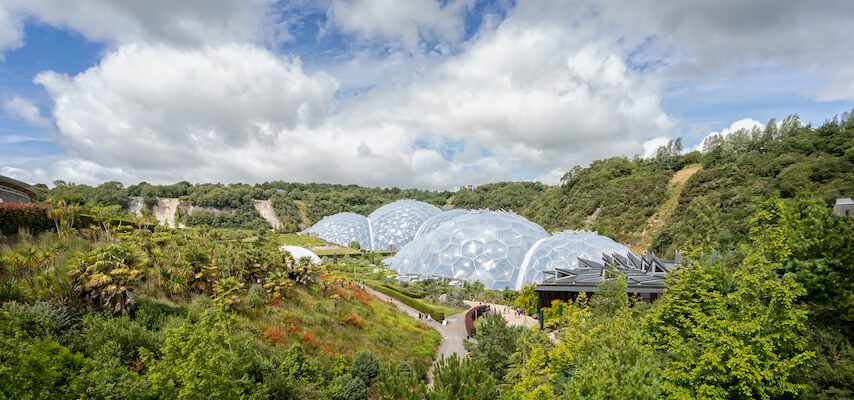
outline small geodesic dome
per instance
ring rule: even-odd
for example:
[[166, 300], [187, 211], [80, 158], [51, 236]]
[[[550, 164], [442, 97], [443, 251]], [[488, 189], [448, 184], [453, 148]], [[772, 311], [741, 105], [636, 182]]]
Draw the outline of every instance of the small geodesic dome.
[[319, 265], [323, 262], [314, 252], [303, 247], [297, 246], [288, 245], [284, 245], [279, 247], [279, 251], [286, 251], [290, 253], [294, 260], [298, 261], [304, 257], [308, 257], [311, 261], [312, 264]]
[[595, 232], [581, 231], [568, 231], [557, 233], [541, 240], [534, 244], [527, 253], [512, 288], [519, 291], [525, 285], [532, 282], [543, 282], [543, 271], [550, 271], [558, 268], [570, 270], [578, 268], [579, 264], [578, 258], [595, 261], [601, 261], [603, 254], [608, 255], [617, 254], [624, 256], [631, 252], [628, 248], [605, 236], [599, 235]]
[[371, 239], [369, 223], [368, 219], [361, 215], [350, 212], [344, 212], [325, 217], [308, 230], [309, 234], [320, 238], [327, 241], [348, 247], [352, 241], [357, 241], [362, 248], [370, 248], [371, 244]]
[[528, 249], [537, 241], [549, 235], [541, 226], [513, 213], [492, 211], [493, 212], [474, 212], [448, 220], [402, 249], [390, 262], [390, 267], [402, 274], [416, 274], [424, 276], [442, 276], [471, 282], [480, 281], [488, 289], [501, 289], [514, 286], [520, 266]]
[[411, 241], [422, 224], [429, 218], [441, 212], [439, 208], [430, 204], [413, 200], [399, 200], [383, 206], [374, 211], [367, 217], [370, 225], [372, 242], [371, 249], [375, 251], [398, 250]]

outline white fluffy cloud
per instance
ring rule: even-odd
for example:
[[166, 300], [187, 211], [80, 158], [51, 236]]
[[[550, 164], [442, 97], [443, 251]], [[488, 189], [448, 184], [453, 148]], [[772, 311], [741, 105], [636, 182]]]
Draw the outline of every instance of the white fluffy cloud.
[[23, 45], [23, 23], [18, 19], [13, 16], [0, 5], [0, 61], [3, 61], [3, 52], [17, 48]]
[[501, 24], [483, 30], [457, 53], [402, 84], [381, 84], [363, 94], [335, 100], [338, 80], [323, 72], [307, 73], [296, 58], [282, 57], [255, 45], [221, 44], [187, 48], [179, 45], [143, 43], [122, 45], [108, 52], [99, 64], [73, 77], [47, 71], [34, 78], [54, 100], [52, 116], [70, 158], [40, 169], [42, 176], [93, 183], [105, 180], [172, 182], [184, 179], [194, 181], [253, 182], [269, 180], [340, 182], [370, 185], [442, 188], [511, 178], [523, 171], [553, 184], [571, 166], [616, 154], [633, 155], [643, 152], [643, 143], [649, 138], [668, 134], [674, 124], [661, 107], [660, 84], [654, 77], [631, 70], [615, 46], [592, 31], [580, 31], [563, 18], [572, 15], [569, 3], [562, 9], [527, 2], [518, 6]]
[[13, 96], [13, 97], [3, 102], [3, 107], [6, 111], [23, 119], [33, 125], [43, 129], [50, 129], [51, 124], [49, 120], [41, 115], [39, 110], [31, 101], [19, 96]]

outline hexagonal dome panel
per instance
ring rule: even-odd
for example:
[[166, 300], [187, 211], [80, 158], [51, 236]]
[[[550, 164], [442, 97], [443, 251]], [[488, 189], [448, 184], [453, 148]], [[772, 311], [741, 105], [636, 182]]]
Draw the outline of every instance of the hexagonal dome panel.
[[604, 253], [610, 255], [616, 253], [622, 255], [628, 254], [630, 250], [626, 247], [605, 236], [598, 235], [597, 233], [584, 231], [567, 231], [557, 233], [534, 244], [525, 256], [525, 261], [522, 266], [519, 274], [514, 282], [514, 290], [520, 290], [525, 285], [532, 282], [542, 283], [543, 279], [543, 271], [553, 270], [554, 268], [571, 269], [577, 269], [579, 264], [578, 257], [593, 261], [600, 262]]
[[402, 274], [417, 274], [427, 276], [433, 275], [451, 277], [472, 282], [478, 279], [487, 289], [502, 289], [507, 286], [512, 287], [527, 250], [537, 241], [549, 235], [541, 226], [511, 212], [492, 212], [472, 212], [446, 221], [427, 234], [413, 241], [390, 260], [390, 266]]
[[443, 223], [470, 212], [468, 210], [460, 209], [453, 209], [455, 210], [444, 211], [429, 218], [421, 225], [414, 238], [417, 239], [426, 235], [434, 230]]
[[371, 230], [372, 240], [371, 248], [375, 251], [398, 250], [411, 241], [422, 224], [429, 218], [442, 212], [439, 208], [430, 204], [413, 200], [399, 200], [383, 206], [376, 210], [368, 216]]
[[346, 247], [353, 241], [359, 242], [361, 248], [370, 248], [371, 243], [369, 222], [367, 218], [361, 215], [349, 212], [344, 212], [328, 216], [326, 216], [308, 230], [309, 234], [320, 238]]

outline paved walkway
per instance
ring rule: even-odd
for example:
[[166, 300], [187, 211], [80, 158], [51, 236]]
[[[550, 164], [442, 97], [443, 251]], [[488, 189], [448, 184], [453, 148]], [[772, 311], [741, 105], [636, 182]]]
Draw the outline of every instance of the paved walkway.
[[524, 314], [516, 315], [516, 313], [511, 306], [497, 305], [498, 304], [470, 301], [466, 300], [465, 303], [471, 307], [474, 307], [480, 305], [485, 305], [490, 306], [492, 311], [501, 314], [510, 326], [514, 326], [533, 327], [538, 326], [538, 321], [531, 317]]
[[[442, 357], [448, 358], [456, 352], [460, 358], [464, 358], [468, 354], [463, 345], [467, 335], [465, 327], [465, 311], [446, 317], [446, 326], [433, 320], [420, 320], [439, 332], [442, 338], [434, 363]], [[537, 325], [537, 321], [525, 315], [517, 316], [510, 307], [496, 304], [465, 301], [466, 304], [473, 307], [481, 304], [491, 306], [493, 310], [497, 311], [508, 321], [508, 325], [519, 325], [527, 327], [533, 327]], [[392, 303], [401, 311], [414, 318], [418, 318], [419, 311], [389, 296], [365, 286], [364, 290], [383, 301]], [[428, 372], [427, 381], [428, 386], [432, 386], [432, 373], [433, 365]]]

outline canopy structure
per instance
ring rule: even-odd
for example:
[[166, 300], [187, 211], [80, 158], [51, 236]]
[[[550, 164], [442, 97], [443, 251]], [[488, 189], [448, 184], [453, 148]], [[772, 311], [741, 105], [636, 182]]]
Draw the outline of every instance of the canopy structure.
[[305, 248], [297, 246], [286, 245], [278, 247], [280, 251], [288, 251], [295, 260], [299, 260], [305, 257], [309, 257], [311, 259], [311, 263], [317, 265], [321, 265], [321, 259], [313, 252]]

